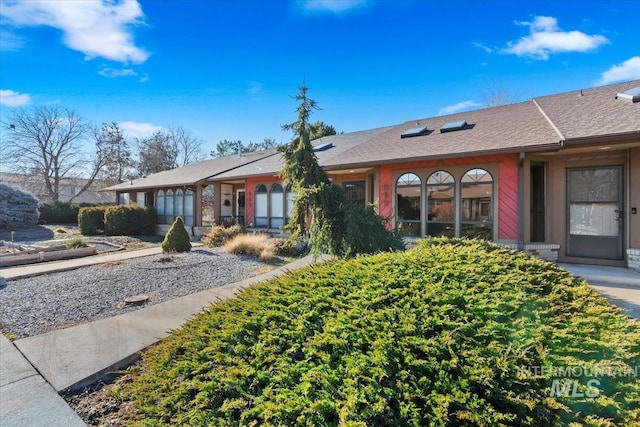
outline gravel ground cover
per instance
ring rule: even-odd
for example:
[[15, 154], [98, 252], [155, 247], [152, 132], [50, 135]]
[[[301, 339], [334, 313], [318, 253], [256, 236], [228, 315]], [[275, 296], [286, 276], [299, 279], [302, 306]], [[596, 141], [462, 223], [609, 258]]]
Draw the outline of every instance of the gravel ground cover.
[[[198, 248], [189, 253], [175, 254], [170, 256], [158, 255], [87, 267], [75, 270], [10, 281], [0, 288], [0, 330], [17, 338], [22, 338], [77, 324], [121, 314], [189, 294], [230, 283], [249, 277], [258, 269], [263, 268], [266, 264], [249, 257], [223, 254], [217, 249]], [[123, 306], [124, 298], [148, 294], [149, 300], [144, 304]]]

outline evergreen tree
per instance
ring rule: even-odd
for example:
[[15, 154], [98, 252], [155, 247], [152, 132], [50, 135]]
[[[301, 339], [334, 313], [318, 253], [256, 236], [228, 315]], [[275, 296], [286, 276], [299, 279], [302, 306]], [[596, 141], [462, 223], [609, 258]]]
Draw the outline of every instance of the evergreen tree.
[[292, 130], [295, 136], [291, 143], [279, 149], [284, 156], [284, 166], [281, 172], [286, 184], [290, 185], [296, 196], [290, 221], [284, 228], [290, 232], [289, 243], [294, 244], [307, 241], [306, 222], [308, 215], [312, 215], [309, 240], [314, 254], [325, 253], [341, 256], [353, 256], [359, 253], [373, 253], [382, 250], [400, 249], [404, 246], [400, 236], [387, 230], [382, 223], [383, 218], [374, 212], [373, 207], [353, 207], [345, 202], [345, 197], [341, 188], [333, 184], [319, 164], [311, 143], [310, 136], [314, 126], [308, 123], [313, 110], [318, 109], [317, 102], [307, 97], [308, 88], [303, 84], [295, 98], [299, 103], [297, 108], [298, 118], [295, 122], [283, 126], [283, 130]]
[[117, 123], [113, 122], [109, 124], [103, 123], [101, 129], [96, 135], [96, 140], [103, 150], [105, 159], [103, 168], [99, 176], [107, 186], [118, 184], [132, 177], [131, 173], [134, 164], [128, 142]]

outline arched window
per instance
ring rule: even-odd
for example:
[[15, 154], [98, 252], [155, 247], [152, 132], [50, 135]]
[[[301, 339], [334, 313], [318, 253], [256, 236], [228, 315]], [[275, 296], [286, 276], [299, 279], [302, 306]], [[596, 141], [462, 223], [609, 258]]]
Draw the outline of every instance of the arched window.
[[427, 224], [426, 234], [430, 236], [440, 236], [455, 237], [455, 206], [454, 202], [455, 196], [455, 180], [449, 172], [443, 171], [436, 171], [430, 175], [427, 181], [426, 188], [428, 205]]
[[396, 191], [397, 197], [396, 210], [397, 214], [396, 223], [397, 228], [405, 235], [410, 236], [421, 236], [421, 218], [422, 194], [421, 181], [419, 177], [412, 173], [406, 173], [399, 177], [396, 183]]
[[194, 192], [192, 189], [188, 189], [185, 191], [184, 202], [184, 217], [185, 225], [190, 226], [194, 226]]
[[173, 222], [174, 218], [174, 194], [172, 190], [167, 190], [165, 198], [165, 224], [170, 224]]
[[268, 227], [268, 194], [266, 186], [261, 184], [256, 187], [255, 194], [255, 227]]
[[183, 192], [181, 189], [177, 189], [175, 195], [175, 214], [176, 216], [180, 216], [184, 221], [184, 197]]
[[284, 224], [284, 191], [282, 185], [276, 183], [272, 185], [270, 193], [270, 202], [269, 206], [270, 220], [270, 228], [276, 229], [282, 227]]
[[296, 193], [292, 191], [291, 187], [289, 184], [286, 188], [286, 219], [287, 223], [290, 220], [295, 202], [296, 198]]
[[157, 194], [156, 203], [156, 207], [158, 218], [158, 223], [163, 224], [165, 223], [165, 194], [163, 190], [159, 190]]
[[461, 237], [478, 238], [488, 240], [492, 240], [493, 218], [493, 179], [490, 173], [483, 169], [471, 169], [464, 174], [461, 181]]

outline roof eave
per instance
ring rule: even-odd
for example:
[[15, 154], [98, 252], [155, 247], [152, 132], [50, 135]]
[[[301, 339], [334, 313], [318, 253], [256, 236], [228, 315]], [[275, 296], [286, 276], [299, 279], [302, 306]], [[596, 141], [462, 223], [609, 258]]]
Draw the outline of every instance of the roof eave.
[[640, 130], [634, 131], [621, 133], [600, 135], [596, 136], [591, 136], [572, 138], [568, 138], [565, 142], [564, 146], [579, 145], [596, 145], [602, 143], [628, 142], [631, 139], [640, 138]]

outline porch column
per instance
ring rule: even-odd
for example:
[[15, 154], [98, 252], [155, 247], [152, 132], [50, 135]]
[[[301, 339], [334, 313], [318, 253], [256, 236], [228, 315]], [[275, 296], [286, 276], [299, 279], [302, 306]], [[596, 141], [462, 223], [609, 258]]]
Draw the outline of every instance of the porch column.
[[525, 208], [525, 199], [524, 176], [525, 154], [524, 152], [520, 152], [519, 155], [518, 178], [518, 250], [523, 251], [524, 249], [525, 224], [524, 220], [525, 214], [524, 210]]

